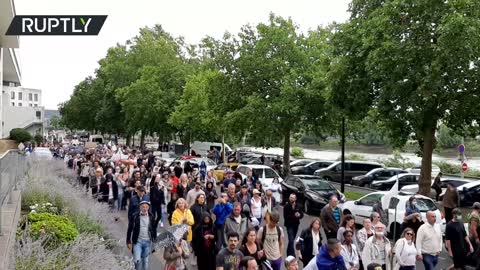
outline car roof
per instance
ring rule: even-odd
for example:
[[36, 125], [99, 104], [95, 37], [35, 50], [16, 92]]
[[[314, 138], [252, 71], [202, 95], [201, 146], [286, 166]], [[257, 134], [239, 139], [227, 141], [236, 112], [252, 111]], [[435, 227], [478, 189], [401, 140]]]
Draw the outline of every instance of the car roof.
[[[412, 196], [414, 196], [416, 198], [427, 199], [432, 200], [432, 199], [426, 196], [420, 194], [416, 194], [406, 193], [400, 191], [395, 197], [400, 199], [403, 200], [407, 200]], [[380, 194], [384, 195], [388, 193], [390, 191], [376, 191], [378, 192], [374, 192], [364, 195], [362, 198], [365, 196], [375, 194]]]
[[[382, 166], [382, 169], [384, 165], [380, 163], [376, 162], [366, 161], [347, 160], [345, 160], [345, 163], [349, 163], [362, 164], [377, 165]], [[337, 161], [333, 162], [333, 164], [337, 164], [342, 162], [340, 161]]]
[[472, 181], [474, 182], [467, 183], [463, 185], [458, 186], [457, 189], [462, 190], [464, 189], [462, 188], [466, 188], [469, 189], [478, 185], [480, 185], [480, 181]]
[[298, 178], [304, 180], [315, 180], [324, 181], [321, 177], [312, 175], [291, 175], [287, 177], [290, 178]]
[[266, 168], [272, 169], [271, 168], [271, 167], [265, 165], [249, 164], [243, 164], [239, 166], [239, 168], [242, 167], [246, 167], [254, 169], [263, 168], [261, 169]]

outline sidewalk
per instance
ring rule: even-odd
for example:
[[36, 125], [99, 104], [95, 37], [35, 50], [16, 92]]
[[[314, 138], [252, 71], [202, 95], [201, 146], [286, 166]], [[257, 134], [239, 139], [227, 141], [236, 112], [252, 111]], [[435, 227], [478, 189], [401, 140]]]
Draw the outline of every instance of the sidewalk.
[[2, 223], [0, 238], [0, 270], [6, 270], [11, 268], [11, 261], [13, 257], [12, 251], [13, 252], [15, 244], [15, 240], [17, 227], [20, 216], [21, 210], [21, 195], [20, 191], [13, 191], [10, 193], [11, 199], [11, 204], [6, 200], [4, 205], [2, 205], [1, 214], [1, 225]]

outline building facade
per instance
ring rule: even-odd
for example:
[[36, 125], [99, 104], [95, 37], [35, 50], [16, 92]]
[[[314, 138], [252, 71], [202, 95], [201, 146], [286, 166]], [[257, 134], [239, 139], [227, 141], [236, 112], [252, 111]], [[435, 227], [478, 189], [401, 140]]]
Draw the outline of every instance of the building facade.
[[4, 89], [5, 93], [9, 93], [9, 102], [11, 106], [26, 107], [37, 107], [41, 106], [42, 101], [42, 93], [40, 89], [35, 89], [20, 87], [12, 87], [15, 83], [8, 82], [4, 82]]

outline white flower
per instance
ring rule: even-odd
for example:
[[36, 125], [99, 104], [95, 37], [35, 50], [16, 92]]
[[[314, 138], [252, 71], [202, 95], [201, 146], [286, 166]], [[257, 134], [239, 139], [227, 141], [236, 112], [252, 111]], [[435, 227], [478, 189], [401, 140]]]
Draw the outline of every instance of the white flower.
[[29, 207], [31, 208], [29, 209], [33, 209], [37, 208], [33, 205]]

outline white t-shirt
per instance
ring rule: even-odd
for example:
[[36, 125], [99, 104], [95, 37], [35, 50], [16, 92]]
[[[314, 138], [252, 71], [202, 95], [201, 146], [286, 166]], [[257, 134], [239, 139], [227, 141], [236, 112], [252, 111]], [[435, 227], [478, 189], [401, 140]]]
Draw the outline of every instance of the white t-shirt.
[[312, 255], [316, 256], [319, 252], [319, 248], [318, 248], [320, 240], [320, 230], [316, 235], [312, 229], [312, 232], [313, 250]]
[[260, 219], [262, 214], [261, 210], [262, 206], [261, 198], [257, 203], [253, 197], [251, 200], [251, 206], [252, 214], [255, 218]]

